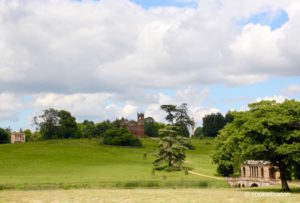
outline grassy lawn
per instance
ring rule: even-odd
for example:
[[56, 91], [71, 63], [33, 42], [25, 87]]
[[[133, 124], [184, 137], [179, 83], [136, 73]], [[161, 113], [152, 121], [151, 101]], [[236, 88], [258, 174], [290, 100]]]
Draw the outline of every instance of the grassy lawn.
[[[11, 145], [11, 144], [0, 145], [0, 189], [25, 189], [78, 188], [124, 188], [147, 187], [165, 187], [169, 188], [180, 187], [227, 187], [227, 183], [223, 180], [216, 180], [208, 177], [204, 177], [193, 175], [185, 175], [184, 172], [158, 172], [152, 173], [153, 152], [156, 148], [156, 141], [149, 138], [142, 139], [144, 147], [138, 148], [107, 146], [101, 144], [99, 140], [94, 139], [90, 140], [86, 139], [76, 140], [56, 140], [24, 143]], [[209, 154], [213, 147], [213, 140], [205, 139], [203, 140], [193, 140], [193, 144], [197, 149], [187, 151], [186, 165], [193, 168], [193, 171], [210, 176], [215, 176], [215, 167], [211, 162]], [[143, 158], [146, 152], [147, 158]]]
[[157, 203], [159, 202], [163, 203], [168, 202], [178, 202], [182, 203], [187, 202], [198, 202], [205, 203], [216, 202], [223, 203], [221, 202], [244, 203], [286, 203], [284, 202], [292, 203], [296, 203], [300, 202], [300, 193], [267, 193], [249, 192], [237, 189], [136, 189], [132, 190], [126, 189], [102, 189], [98, 190], [92, 189], [72, 189], [70, 190], [54, 190], [16, 191], [8, 190], [0, 191], [0, 202], [73, 202], [127, 202], [153, 202]]

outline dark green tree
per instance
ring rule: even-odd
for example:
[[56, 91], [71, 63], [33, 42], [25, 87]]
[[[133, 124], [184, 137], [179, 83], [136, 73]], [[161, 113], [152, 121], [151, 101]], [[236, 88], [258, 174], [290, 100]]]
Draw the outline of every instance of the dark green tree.
[[149, 117], [145, 118], [144, 124], [144, 128], [145, 134], [146, 135], [150, 137], [157, 137], [158, 135], [158, 130], [156, 126], [155, 125], [155, 121], [152, 117]]
[[70, 112], [63, 110], [62, 110], [58, 112], [59, 123], [58, 130], [58, 137], [60, 138], [64, 138], [77, 137], [76, 134], [78, 130], [76, 121], [75, 117], [72, 116]]
[[220, 130], [225, 126], [226, 122], [224, 116], [220, 113], [215, 113], [217, 114], [212, 113], [212, 114], [207, 115], [204, 117], [203, 118], [203, 132], [204, 136], [211, 137], [216, 137], [219, 131]]
[[2, 128], [0, 128], [0, 144], [9, 143], [9, 132]]
[[177, 111], [177, 107], [178, 106], [169, 104], [167, 105], [161, 105], [161, 109], [167, 113], [167, 116], [165, 118], [169, 123], [173, 125], [174, 123], [174, 119], [175, 121], [176, 116], [175, 116]]
[[43, 114], [37, 117], [34, 117], [34, 124], [39, 128], [40, 132], [46, 140], [47, 139], [52, 139], [57, 137], [58, 128], [59, 124], [59, 116], [58, 118], [59, 111], [56, 110], [52, 108], [51, 108], [43, 111]]
[[251, 159], [258, 160], [269, 160], [273, 165], [278, 166], [280, 174], [282, 189], [284, 191], [290, 191], [287, 181], [297, 168], [300, 161], [300, 102], [293, 100], [287, 100], [282, 103], [276, 103], [276, 101], [265, 101], [249, 104], [250, 110], [242, 112], [232, 112], [234, 118], [232, 122], [227, 124], [223, 130], [221, 130], [217, 140], [216, 150], [213, 156], [214, 163], [218, 164], [220, 168], [234, 169], [243, 161]]
[[31, 139], [32, 133], [30, 129], [26, 129], [25, 131], [24, 129], [25, 137], [26, 141], [30, 141]]
[[194, 133], [194, 136], [198, 138], [202, 138], [203, 136], [203, 131], [202, 127], [197, 127]]
[[[95, 128], [96, 128], [95, 130], [97, 135], [101, 137], [103, 137], [106, 131], [114, 127], [114, 126], [115, 125], [113, 124], [108, 120], [101, 122], [96, 124]], [[115, 126], [119, 126], [121, 124], [115, 124], [116, 125]], [[117, 127], [115, 127], [115, 128], [119, 128]]]
[[160, 136], [162, 137], [159, 142], [158, 147], [159, 145], [159, 150], [153, 163], [155, 171], [156, 170], [165, 170], [169, 171], [180, 170], [182, 169], [182, 165], [185, 159], [185, 150], [188, 149], [187, 145], [190, 145], [190, 140], [181, 136], [178, 134], [178, 130], [176, 126], [169, 125], [159, 131]]

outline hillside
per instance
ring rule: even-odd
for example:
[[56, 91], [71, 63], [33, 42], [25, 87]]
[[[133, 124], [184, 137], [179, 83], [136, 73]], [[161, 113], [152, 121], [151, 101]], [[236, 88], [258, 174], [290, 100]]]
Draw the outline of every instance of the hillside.
[[[222, 180], [218, 180], [208, 177], [190, 174], [186, 176], [184, 172], [158, 172], [152, 173], [153, 152], [156, 148], [156, 141], [149, 138], [142, 139], [144, 147], [140, 148], [136, 148], [109, 146], [102, 145], [99, 140], [94, 139], [90, 140], [86, 139], [74, 140], [55, 140], [17, 144], [12, 145], [10, 144], [0, 145], [0, 188], [61, 188], [84, 187], [104, 187], [108, 188], [113, 187], [211, 187], [222, 187], [228, 185]], [[210, 176], [214, 176], [215, 172], [215, 166], [211, 164], [211, 159], [209, 154], [213, 147], [213, 140], [198, 140], [194, 139], [192, 142], [196, 149], [187, 151], [186, 166], [192, 167], [194, 172]], [[143, 154], [147, 154], [146, 159]]]

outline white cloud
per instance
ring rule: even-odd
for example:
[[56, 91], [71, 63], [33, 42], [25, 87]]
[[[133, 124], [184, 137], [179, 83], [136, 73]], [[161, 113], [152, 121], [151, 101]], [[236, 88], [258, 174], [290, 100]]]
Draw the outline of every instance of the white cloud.
[[0, 93], [0, 121], [9, 119], [13, 120], [17, 119], [17, 115], [18, 111], [22, 108], [22, 104], [19, 97], [11, 93]]
[[[292, 13], [289, 22], [282, 28], [271, 31], [267, 26], [253, 25], [246, 25], [241, 31], [232, 19], [238, 18], [258, 12], [270, 6], [270, 1], [256, 1], [257, 7], [255, 3], [230, 1], [208, 3], [204, 1], [198, 1], [199, 5], [198, 9], [168, 7], [160, 8], [144, 9], [127, 0], [77, 1], [66, 0], [58, 1], [28, 1], [24, 0], [6, 1], [2, 0], [0, 4], [0, 50], [1, 54], [0, 59], [0, 89], [13, 91], [71, 93], [81, 92], [85, 93], [106, 91], [123, 92], [128, 88], [175, 88], [197, 84], [209, 84], [218, 82], [232, 85], [249, 84], [264, 80], [273, 75], [299, 75], [299, 70], [293, 66], [298, 62], [299, 55], [296, 41], [299, 35], [298, 22], [300, 8], [296, 6], [290, 8], [291, 2], [287, 3], [281, 1], [271, 2], [274, 9], [282, 8]], [[233, 3], [238, 9], [233, 10]]]
[[283, 94], [284, 93], [288, 95], [291, 95], [300, 94], [300, 85], [299, 85], [294, 84], [290, 85], [286, 88], [283, 90]]
[[[296, 0], [276, 0], [271, 2], [267, 0], [239, 0], [214, 1], [195, 0], [199, 5], [196, 9], [188, 8], [165, 7], [145, 9], [127, 0], [76, 1], [70, 0], [9, 0], [0, 0], [0, 91], [10, 91], [14, 95], [23, 94], [34, 95], [34, 101], [31, 107], [37, 112], [50, 107], [68, 110], [80, 118], [103, 119], [107, 118], [112, 119], [122, 116], [135, 118], [136, 111], [145, 109], [145, 113], [161, 121], [164, 116], [159, 108], [159, 104], [188, 102], [191, 112], [197, 123], [201, 123], [201, 117], [207, 113], [216, 112], [216, 108], [204, 106], [202, 101], [209, 96], [209, 89], [198, 90], [192, 87], [220, 84], [239, 86], [263, 81], [274, 76], [299, 76], [300, 34], [300, 3]], [[287, 12], [289, 19], [282, 27], [273, 30], [266, 26], [255, 24], [240, 25], [235, 22], [265, 11], [275, 12], [282, 9]], [[2, 101], [7, 107], [0, 109], [3, 118], [12, 117], [16, 112], [13, 107], [21, 108], [22, 102], [6, 95]], [[173, 89], [176, 93], [174, 97], [162, 92], [166, 89]], [[155, 91], [154, 95], [146, 94], [147, 90]], [[14, 101], [10, 106], [5, 100]], [[191, 0], [181, 0], [187, 2]]]

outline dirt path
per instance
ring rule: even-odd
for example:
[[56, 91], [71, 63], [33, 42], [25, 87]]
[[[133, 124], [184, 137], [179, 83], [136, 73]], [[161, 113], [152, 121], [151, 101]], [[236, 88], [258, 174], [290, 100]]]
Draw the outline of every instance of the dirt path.
[[194, 175], [203, 176], [201, 177], [206, 177], [218, 180], [224, 180], [224, 178], [216, 177], [202, 174], [191, 171], [189, 171], [187, 172]]

